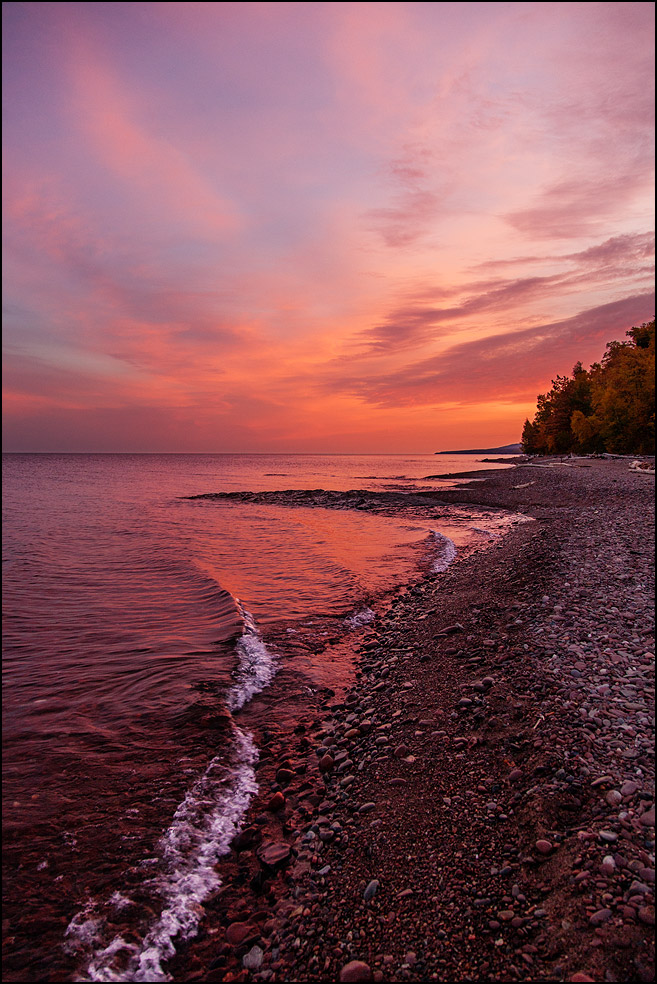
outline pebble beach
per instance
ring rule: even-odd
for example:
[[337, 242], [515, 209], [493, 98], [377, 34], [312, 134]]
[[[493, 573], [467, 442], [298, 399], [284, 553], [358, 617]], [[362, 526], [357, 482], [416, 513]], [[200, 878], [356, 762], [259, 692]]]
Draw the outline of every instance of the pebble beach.
[[291, 734], [273, 731], [260, 737], [259, 789], [230, 853], [220, 864], [223, 885], [206, 904], [202, 932], [170, 962], [173, 979], [204, 981], [474, 981], [485, 980], [652, 981], [654, 972], [654, 473], [631, 471], [629, 460], [537, 459], [432, 496], [440, 501], [512, 511], [527, 518], [490, 546], [407, 589], [362, 634], [353, 682], [346, 692], [309, 705]]

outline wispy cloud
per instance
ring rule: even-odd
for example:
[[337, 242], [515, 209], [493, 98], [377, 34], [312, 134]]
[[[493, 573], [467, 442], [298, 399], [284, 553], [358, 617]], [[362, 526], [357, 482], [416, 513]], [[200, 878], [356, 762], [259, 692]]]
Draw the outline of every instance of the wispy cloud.
[[562, 321], [536, 324], [524, 329], [499, 333], [452, 346], [436, 356], [406, 365], [391, 372], [371, 372], [366, 378], [335, 374], [323, 380], [322, 385], [330, 391], [345, 390], [356, 394], [368, 403], [387, 406], [439, 406], [444, 403], [473, 404], [490, 402], [515, 402], [534, 399], [539, 387], [545, 387], [554, 375], [569, 372], [576, 361], [594, 360], [602, 356], [606, 341], [622, 337], [625, 330], [650, 318], [654, 310], [655, 294], [651, 292], [629, 297], [587, 310]]

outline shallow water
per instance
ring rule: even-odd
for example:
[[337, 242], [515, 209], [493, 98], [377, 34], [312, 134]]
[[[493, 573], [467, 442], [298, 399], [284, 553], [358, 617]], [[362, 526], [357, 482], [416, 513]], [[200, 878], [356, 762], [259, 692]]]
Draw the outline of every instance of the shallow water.
[[[349, 637], [363, 628], [385, 594], [451, 561], [456, 550], [485, 542], [504, 525], [504, 518], [420, 502], [406, 508], [366, 497], [309, 495], [302, 503], [288, 489], [413, 493], [442, 486], [426, 475], [473, 468], [474, 459], [426, 456], [92, 455], [8, 455], [3, 457], [3, 682], [4, 815], [12, 980], [27, 967], [54, 980], [167, 980], [161, 963], [172, 951], [176, 936], [196, 931], [196, 906], [215, 885], [214, 860], [226, 849], [255, 785], [253, 738], [228, 716], [251, 701], [257, 723], [257, 695], [274, 680], [278, 668], [294, 654], [297, 685], [309, 690], [336, 685], [349, 668]], [[274, 497], [188, 499], [192, 494], [283, 490]], [[292, 645], [304, 639], [303, 656]]]

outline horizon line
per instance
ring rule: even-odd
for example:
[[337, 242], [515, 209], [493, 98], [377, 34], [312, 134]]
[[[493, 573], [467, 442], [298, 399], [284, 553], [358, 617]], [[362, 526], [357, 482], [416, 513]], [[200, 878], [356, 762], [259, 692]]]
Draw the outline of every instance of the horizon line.
[[[118, 450], [112, 451], [81, 450], [77, 451], [45, 450], [36, 451], [32, 450], [7, 450], [3, 449], [1, 454], [33, 454], [86, 455], [92, 454], [101, 455], [194, 455], [198, 456], [207, 455], [251, 455], [255, 456], [278, 455], [313, 456], [351, 456], [358, 455], [379, 456], [418, 455], [427, 454], [431, 455], [443, 453], [465, 453], [456, 449], [450, 449], [443, 451], [420, 450], [379, 452], [375, 451], [122, 451]], [[497, 448], [491, 448], [484, 451], [497, 450]], [[477, 450], [471, 453], [484, 453]], [[499, 445], [504, 448], [509, 445]], [[507, 442], [511, 444], [520, 442]]]

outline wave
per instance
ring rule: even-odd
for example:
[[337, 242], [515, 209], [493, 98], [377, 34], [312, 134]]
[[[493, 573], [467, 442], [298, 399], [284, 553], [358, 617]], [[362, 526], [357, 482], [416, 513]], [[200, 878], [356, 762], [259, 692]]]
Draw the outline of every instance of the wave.
[[375, 620], [376, 616], [375, 612], [371, 608], [367, 607], [345, 620], [345, 624], [352, 629], [357, 629], [369, 624]]
[[[70, 954], [86, 958], [87, 968], [80, 981], [115, 981], [156, 982], [173, 980], [161, 965], [176, 953], [176, 942], [195, 936], [204, 913], [202, 902], [222, 884], [215, 868], [218, 860], [230, 850], [230, 843], [239, 830], [248, 805], [258, 789], [254, 767], [258, 759], [258, 751], [251, 735], [232, 724], [233, 733], [227, 761], [225, 755], [214, 757], [201, 777], [194, 783], [177, 809], [169, 827], [158, 843], [157, 857], [141, 862], [147, 874], [143, 885], [164, 906], [139, 943], [130, 942], [116, 931], [108, 944], [104, 943], [120, 915], [133, 902], [116, 893], [104, 904], [91, 900], [71, 920], [65, 934], [65, 948]], [[239, 615], [242, 633], [235, 646], [239, 662], [225, 704], [231, 712], [237, 711], [270, 683], [277, 670], [276, 662], [261, 637], [253, 617], [237, 599], [222, 590], [223, 614], [233, 620], [233, 610]]]
[[446, 571], [449, 566], [457, 556], [457, 548], [452, 540], [436, 530], [432, 530], [430, 535], [437, 550], [437, 555], [434, 559], [432, 565], [433, 572], [440, 573]]
[[[86, 974], [77, 980], [157, 982], [173, 980], [162, 967], [162, 962], [175, 954], [174, 939], [184, 940], [193, 937], [204, 914], [202, 903], [222, 882], [214, 867], [220, 857], [227, 853], [251, 799], [258, 789], [254, 767], [259, 756], [251, 735], [237, 729], [229, 763], [213, 758], [202, 777], [193, 785], [176, 811], [171, 824], [159, 843], [164, 871], [149, 881], [149, 886], [164, 902], [163, 909], [140, 943], [129, 943], [119, 933], [105, 947], [97, 948], [108, 919], [103, 907], [91, 902], [73, 918], [66, 931], [67, 949], [75, 954], [96, 947], [89, 961]], [[124, 908], [129, 900], [121, 899], [118, 906], [114, 895], [104, 909]]]
[[277, 671], [277, 664], [261, 637], [251, 614], [235, 599], [242, 616], [244, 626], [243, 633], [236, 646], [239, 663], [235, 676], [235, 682], [228, 694], [226, 702], [231, 712], [241, 709], [255, 695], [268, 686]]

